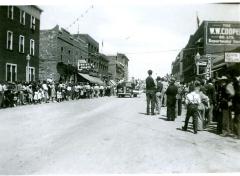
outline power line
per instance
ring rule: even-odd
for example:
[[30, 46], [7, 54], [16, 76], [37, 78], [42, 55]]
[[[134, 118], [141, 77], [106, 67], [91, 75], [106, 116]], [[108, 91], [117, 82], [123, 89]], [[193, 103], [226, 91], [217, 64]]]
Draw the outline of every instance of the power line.
[[86, 10], [85, 11], [85, 12], [81, 14], [78, 18], [75, 19], [77, 20], [75, 20], [66, 28], [67, 30], [73, 26], [74, 24], [75, 26], [75, 23], [79, 21], [81, 17], [82, 19], [89, 11], [89, 10], [94, 8], [94, 6], [92, 5]]
[[171, 52], [182, 51], [193, 50], [203, 48], [205, 47], [193, 47], [191, 48], [187, 48], [179, 49], [175, 49], [163, 50], [149, 51], [135, 52], [127, 52], [124, 54], [147, 54], [156, 53], [167, 52]]

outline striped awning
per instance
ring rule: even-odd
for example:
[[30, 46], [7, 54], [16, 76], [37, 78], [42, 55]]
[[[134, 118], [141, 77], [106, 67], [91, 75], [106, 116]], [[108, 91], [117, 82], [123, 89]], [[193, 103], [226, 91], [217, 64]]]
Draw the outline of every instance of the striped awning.
[[101, 85], [105, 85], [105, 83], [100, 79], [96, 77], [91, 76], [87, 74], [79, 73], [79, 75], [83, 77], [85, 79], [92, 83]]

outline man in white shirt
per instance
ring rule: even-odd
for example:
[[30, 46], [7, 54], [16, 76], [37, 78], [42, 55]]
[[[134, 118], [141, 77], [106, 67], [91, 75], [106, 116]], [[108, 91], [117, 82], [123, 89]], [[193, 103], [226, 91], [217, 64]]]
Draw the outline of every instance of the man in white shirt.
[[169, 85], [166, 78], [163, 78], [162, 85], [163, 83], [162, 94], [162, 99], [163, 103], [162, 101], [162, 106], [165, 107], [167, 106], [167, 95], [165, 93]]
[[194, 84], [194, 90], [188, 94], [187, 94], [186, 98], [187, 112], [185, 121], [185, 125], [182, 128], [183, 131], [187, 131], [188, 123], [191, 116], [193, 117], [193, 126], [194, 134], [197, 134], [198, 115], [198, 106], [201, 102], [200, 93], [199, 95], [200, 87], [200, 82], [198, 81], [197, 80]]

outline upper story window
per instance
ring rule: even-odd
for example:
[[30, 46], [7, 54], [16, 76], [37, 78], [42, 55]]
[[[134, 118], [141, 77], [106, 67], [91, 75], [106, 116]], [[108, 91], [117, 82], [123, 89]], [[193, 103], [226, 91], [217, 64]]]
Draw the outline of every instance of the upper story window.
[[14, 14], [13, 16], [14, 12], [14, 6], [8, 6], [8, 18], [13, 19], [13, 18]]
[[13, 32], [11, 31], [7, 31], [7, 44], [6, 48], [10, 50], [13, 50]]
[[32, 38], [30, 41], [30, 55], [34, 56], [35, 52], [35, 42]]
[[20, 35], [19, 38], [19, 51], [20, 53], [24, 53], [24, 36]]
[[36, 20], [34, 16], [31, 16], [30, 28], [34, 30], [35, 30], [35, 24]]
[[25, 24], [25, 11], [21, 10], [20, 11], [20, 24], [26, 25]]

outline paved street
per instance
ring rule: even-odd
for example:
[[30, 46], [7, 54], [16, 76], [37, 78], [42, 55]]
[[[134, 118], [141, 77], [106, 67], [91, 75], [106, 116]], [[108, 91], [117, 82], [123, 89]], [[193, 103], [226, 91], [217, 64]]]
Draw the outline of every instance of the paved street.
[[24, 106], [0, 110], [0, 174], [70, 174], [99, 173], [103, 174], [108, 173], [168, 173], [197, 172], [240, 172], [240, 162], [239, 147], [240, 141], [229, 137], [225, 138], [219, 136], [211, 132], [203, 131], [196, 135], [191, 132], [184, 132], [178, 129], [183, 125], [184, 116], [177, 118], [176, 122], [171, 122], [165, 121], [166, 108], [164, 108], [161, 116], [145, 116], [145, 98], [143, 94], [141, 98], [125, 98], [107, 97], [89, 100], [85, 99], [66, 102]]

